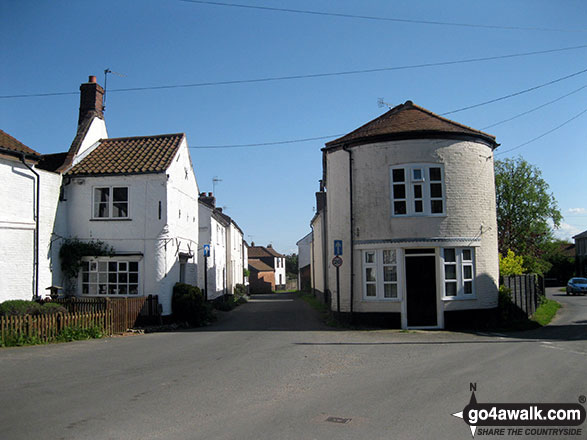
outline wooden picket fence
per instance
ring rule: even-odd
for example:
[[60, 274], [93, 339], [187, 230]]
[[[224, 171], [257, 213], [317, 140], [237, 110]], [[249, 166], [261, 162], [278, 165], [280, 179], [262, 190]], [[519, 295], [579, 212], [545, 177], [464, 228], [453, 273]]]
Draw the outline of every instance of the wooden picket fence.
[[0, 335], [2, 341], [6, 341], [6, 338], [13, 337], [35, 338], [40, 342], [49, 342], [55, 340], [61, 331], [68, 327], [72, 327], [83, 329], [99, 328], [103, 334], [111, 336], [113, 333], [113, 327], [112, 312], [108, 311], [94, 312], [61, 313], [46, 315], [0, 316]]

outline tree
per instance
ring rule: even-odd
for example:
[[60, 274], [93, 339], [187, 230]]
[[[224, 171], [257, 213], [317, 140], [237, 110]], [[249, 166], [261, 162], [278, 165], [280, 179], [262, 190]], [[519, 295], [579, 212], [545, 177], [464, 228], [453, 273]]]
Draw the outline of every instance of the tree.
[[531, 265], [533, 260], [540, 258], [546, 245], [553, 239], [552, 228], [548, 222], [551, 221], [555, 228], [559, 228], [562, 217], [554, 197], [549, 191], [549, 187], [542, 177], [540, 170], [521, 158], [513, 159], [498, 160], [495, 164], [495, 171], [499, 252], [504, 256], [510, 248], [518, 255], [524, 255], [525, 269], [531, 271], [535, 267], [526, 267], [526, 263]]
[[286, 272], [289, 274], [293, 274], [297, 277], [298, 271], [298, 255], [294, 253], [291, 254], [286, 256]]
[[523, 273], [524, 269], [523, 265], [524, 261], [522, 256], [516, 256], [514, 252], [510, 248], [505, 257], [499, 254], [499, 259], [500, 275], [505, 276], [520, 275]]

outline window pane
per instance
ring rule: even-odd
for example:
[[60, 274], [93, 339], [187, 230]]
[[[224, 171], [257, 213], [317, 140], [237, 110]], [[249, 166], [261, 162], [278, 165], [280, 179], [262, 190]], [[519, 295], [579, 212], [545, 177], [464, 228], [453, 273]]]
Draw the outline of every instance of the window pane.
[[433, 167], [429, 169], [430, 180], [433, 181], [441, 181], [441, 168], [437, 167]]
[[134, 284], [133, 285], [129, 285], [129, 291], [128, 293], [132, 295], [137, 295], [138, 293], [138, 285]]
[[384, 281], [389, 282], [393, 282], [397, 281], [397, 276], [396, 267], [394, 266], [387, 266], [385, 267], [384, 268]]
[[92, 283], [96, 283], [97, 281], [97, 275], [99, 275], [95, 272], [89, 274], [89, 281]]
[[97, 271], [97, 262], [93, 261], [92, 260], [89, 264], [89, 270], [93, 272]]
[[98, 289], [98, 294], [101, 295], [106, 295], [107, 291], [107, 285], [105, 284], [99, 284]]
[[138, 274], [136, 273], [130, 273], [129, 276], [129, 283], [138, 283]]
[[405, 185], [401, 184], [394, 184], [393, 186], [393, 190], [394, 198], [397, 199], [404, 199], [406, 198]]
[[84, 283], [83, 285], [82, 283], [82, 294], [88, 294], [89, 292], [89, 285]]
[[116, 284], [117, 282], [117, 275], [114, 271], [114, 273], [109, 273], [108, 276], [108, 282], [112, 284]]
[[119, 273], [118, 276], [118, 282], [119, 284], [123, 283], [126, 284], [128, 279], [128, 274], [126, 273]]
[[444, 261], [447, 262], [454, 262], [456, 261], [455, 256], [455, 249], [451, 248], [445, 248], [444, 251]]
[[446, 282], [445, 285], [446, 296], [456, 296], [457, 293], [456, 284], [455, 282]]
[[366, 268], [366, 281], [370, 281], [372, 282], [376, 281], [375, 268]]
[[83, 261], [82, 264], [82, 270], [85, 271], [89, 271], [89, 262], [87, 261]]
[[82, 282], [87, 282], [85, 283], [89, 282], [89, 274], [86, 272], [82, 272]]
[[365, 255], [365, 263], [375, 263], [375, 252], [366, 252]]
[[384, 297], [387, 298], [397, 298], [397, 284], [385, 284], [384, 287]]
[[414, 193], [414, 197], [418, 199], [421, 198], [422, 198], [422, 185], [420, 184], [416, 185], [413, 185]]
[[105, 272], [99, 272], [98, 275], [98, 281], [101, 283], [106, 283], [107, 281], [108, 274]]
[[109, 272], [117, 272], [117, 263], [116, 261], [112, 261], [108, 263], [108, 268]]
[[98, 263], [98, 271], [101, 272], [105, 272], [107, 271], [107, 267], [108, 263], [105, 261], [101, 261], [99, 262]]
[[439, 213], [443, 213], [443, 205], [442, 200], [432, 200], [431, 203], [431, 212], [434, 214]]
[[119, 288], [119, 292], [117, 292], [121, 295], [126, 295], [127, 293], [127, 286], [125, 285], [120, 285]]
[[110, 189], [108, 188], [95, 188], [94, 196], [94, 200], [95, 202], [99, 202], [108, 203], [109, 201], [109, 197]]
[[423, 202], [420, 200], [416, 200], [414, 203], [414, 211], [417, 213], [422, 213], [423, 211]]
[[114, 203], [113, 206], [113, 217], [121, 218], [128, 217], [128, 203], [124, 202], [126, 203]]
[[430, 186], [430, 196], [433, 198], [441, 198], [442, 196], [442, 185], [439, 183], [431, 183]]
[[404, 169], [394, 169], [392, 172], [393, 183], [394, 182], [404, 182], [405, 180], [405, 176]]
[[464, 284], [464, 293], [467, 294], [472, 294], [473, 292], [472, 285], [472, 281], [465, 281]]
[[118, 292], [116, 284], [110, 284], [108, 290], [108, 294], [111, 295], [116, 295]]
[[464, 265], [466, 266], [463, 266], [463, 278], [466, 279], [472, 279], [472, 266], [468, 265]]
[[96, 295], [97, 293], [97, 285], [95, 284], [90, 284], [89, 286], [89, 290], [88, 294], [92, 295]]
[[465, 261], [472, 261], [472, 253], [470, 249], [463, 249], [462, 254], [464, 262]]
[[366, 296], [371, 297], [375, 297], [376, 295], [376, 285], [374, 284], [367, 284], [366, 287]]
[[423, 179], [422, 174], [422, 169], [413, 169], [413, 179], [414, 181], [418, 181]]
[[445, 265], [445, 279], [448, 280], [456, 280], [456, 265]]
[[405, 201], [402, 201], [398, 202], [394, 202], [394, 215], [405, 215], [407, 211], [406, 210], [406, 203]]
[[383, 264], [395, 264], [396, 262], [396, 251], [394, 250], [384, 250], [383, 253]]
[[113, 201], [116, 202], [127, 202], [128, 200], [128, 188], [124, 187], [116, 187], [118, 188], [113, 188]]
[[119, 262], [118, 264], [118, 268], [119, 272], [121, 271], [126, 272], [127, 270], [127, 262]]

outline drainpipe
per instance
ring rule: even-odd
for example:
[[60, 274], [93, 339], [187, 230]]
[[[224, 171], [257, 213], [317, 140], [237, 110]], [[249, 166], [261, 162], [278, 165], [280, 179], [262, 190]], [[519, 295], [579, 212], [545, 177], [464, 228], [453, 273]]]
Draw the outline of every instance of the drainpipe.
[[35, 230], [34, 253], [33, 259], [34, 275], [35, 283], [34, 281], [33, 297], [33, 301], [39, 297], [38, 293], [39, 285], [39, 219], [40, 197], [40, 175], [31, 167], [26, 163], [25, 159], [25, 155], [26, 154], [22, 153], [20, 159], [23, 164], [36, 176], [36, 198], [34, 211], [35, 215]]
[[312, 293], [315, 297], [315, 263], [314, 254], [315, 250], [314, 245], [314, 228], [312, 224], [311, 223], [312, 235], [312, 240], [311, 244], [312, 250], [311, 252], [312, 258], [311, 266], [312, 270]]
[[353, 218], [353, 178], [352, 163], [353, 165], [352, 151], [347, 145], [342, 149], [349, 154], [349, 199], [350, 221], [350, 282], [351, 280], [350, 289], [350, 316], [351, 324], [353, 321], [354, 295], [354, 257], [353, 234], [354, 225]]

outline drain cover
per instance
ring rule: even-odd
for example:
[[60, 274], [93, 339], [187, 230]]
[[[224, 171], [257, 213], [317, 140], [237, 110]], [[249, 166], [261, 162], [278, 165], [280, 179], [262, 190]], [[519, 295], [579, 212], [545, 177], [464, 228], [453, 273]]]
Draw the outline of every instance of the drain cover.
[[349, 423], [352, 419], [351, 418], [333, 417], [331, 416], [326, 419], [327, 423], [328, 422], [343, 424]]

